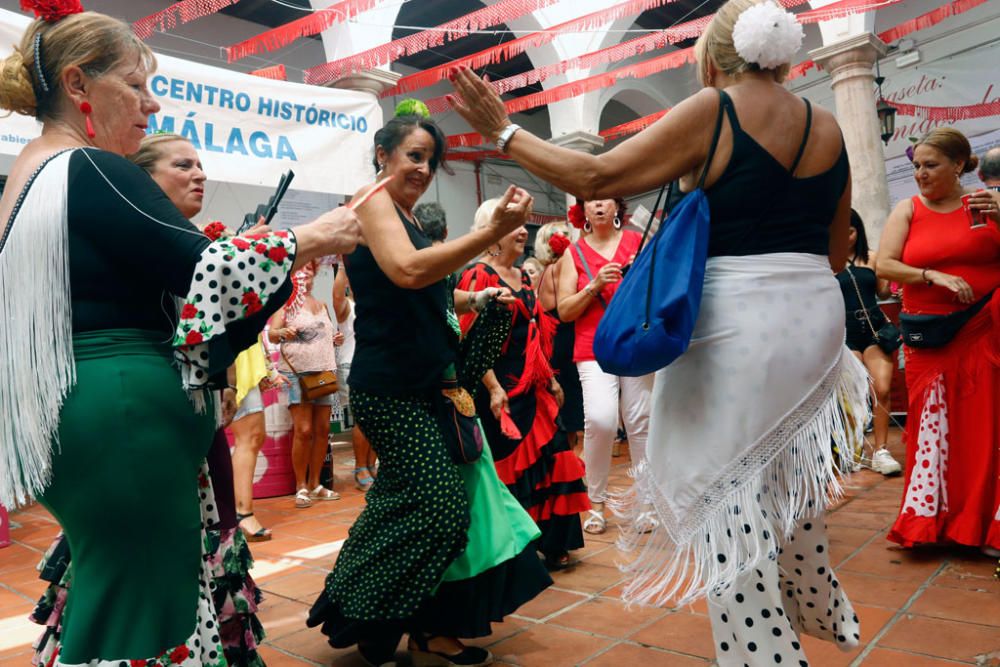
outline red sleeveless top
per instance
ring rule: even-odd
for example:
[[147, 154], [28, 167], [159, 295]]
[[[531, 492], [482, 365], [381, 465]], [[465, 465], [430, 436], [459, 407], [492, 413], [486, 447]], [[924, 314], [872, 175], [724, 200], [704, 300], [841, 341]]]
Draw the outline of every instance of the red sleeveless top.
[[[901, 261], [911, 267], [931, 269], [962, 277], [972, 287], [975, 299], [979, 299], [1000, 285], [1000, 230], [992, 223], [983, 227], [971, 228], [968, 218], [962, 207], [948, 213], [940, 213], [930, 210], [923, 202], [920, 196], [914, 196], [912, 217], [909, 232], [903, 248]], [[950, 290], [935, 285], [928, 286], [922, 282], [903, 286], [903, 309], [910, 314], [948, 314], [968, 307], [956, 300]]]
[[[593, 342], [597, 327], [606, 308], [597, 298], [593, 298], [587, 309], [575, 322], [575, 337], [573, 362], [594, 361]], [[642, 236], [636, 231], [624, 230], [614, 255], [610, 261], [625, 265], [638, 251]], [[577, 244], [587, 261], [591, 275], [595, 276], [609, 261], [593, 249], [583, 238]], [[575, 248], [567, 250], [572, 256], [578, 277], [577, 291], [581, 291], [590, 281], [586, 271]], [[600, 294], [605, 303], [609, 303], [620, 283], [615, 283], [603, 286]]]

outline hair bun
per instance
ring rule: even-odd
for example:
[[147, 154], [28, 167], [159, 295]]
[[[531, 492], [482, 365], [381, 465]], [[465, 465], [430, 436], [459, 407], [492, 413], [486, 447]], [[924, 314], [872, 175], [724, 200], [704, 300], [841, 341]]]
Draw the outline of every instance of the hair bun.
[[970, 173], [977, 169], [979, 165], [979, 158], [975, 153], [971, 154], [964, 167], [963, 173]]
[[26, 65], [20, 52], [16, 48], [13, 53], [0, 61], [0, 108], [28, 116], [36, 116], [37, 100], [31, 79]]
[[422, 101], [412, 98], [408, 98], [399, 102], [395, 109], [394, 115], [397, 117], [402, 116], [415, 115], [424, 118], [429, 118], [431, 113], [427, 105]]

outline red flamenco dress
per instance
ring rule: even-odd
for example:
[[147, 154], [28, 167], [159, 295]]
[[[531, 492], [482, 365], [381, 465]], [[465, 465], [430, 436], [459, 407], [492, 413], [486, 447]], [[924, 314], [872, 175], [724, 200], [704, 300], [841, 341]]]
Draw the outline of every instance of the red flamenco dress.
[[[509, 396], [509, 415], [503, 415], [502, 423], [492, 416], [488, 391], [477, 392], [477, 408], [499, 477], [538, 525], [542, 533], [535, 547], [544, 554], [549, 567], [563, 566], [567, 552], [584, 546], [580, 515], [591, 507], [586, 492], [583, 463], [570, 448], [565, 432], [557, 426], [558, 404], [548, 389], [553, 373], [549, 363], [556, 322], [543, 311], [525, 274], [518, 289], [505, 283], [490, 266], [480, 263], [465, 270], [458, 288], [479, 290], [489, 287], [508, 287], [517, 299], [510, 307], [512, 320], [511, 331], [493, 368], [496, 378]], [[465, 315], [460, 320], [463, 332], [469, 331], [475, 315]]]
[[[907, 446], [905, 490], [899, 515], [887, 538], [907, 547], [927, 543], [951, 543], [1000, 549], [1000, 350], [1000, 290], [960, 330], [950, 342], [940, 348], [905, 348], [906, 378], [909, 401], [905, 441]], [[984, 298], [1000, 285], [1000, 232], [993, 224], [972, 229], [962, 208], [945, 215], [929, 210], [919, 197], [913, 197], [913, 217], [901, 260], [909, 266], [932, 269], [964, 278], [971, 285], [976, 299]], [[948, 314], [968, 307], [955, 301], [947, 289], [920, 283], [903, 287], [903, 311], [915, 314]]]

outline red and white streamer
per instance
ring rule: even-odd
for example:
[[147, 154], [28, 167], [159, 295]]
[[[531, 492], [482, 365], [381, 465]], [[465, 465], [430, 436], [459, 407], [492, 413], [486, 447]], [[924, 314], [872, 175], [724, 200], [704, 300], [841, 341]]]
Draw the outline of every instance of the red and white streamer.
[[978, 118], [990, 117], [1000, 115], [1000, 101], [963, 106], [943, 107], [937, 107], [891, 102], [890, 104], [894, 107], [901, 116], [908, 116], [943, 122], [954, 122]]
[[285, 81], [287, 80], [287, 74], [286, 67], [283, 63], [270, 67], [254, 70], [248, 73], [251, 75], [269, 79]]
[[251, 38], [222, 49], [229, 63], [263, 51], [270, 51], [279, 49], [301, 38], [318, 34], [336, 24], [344, 22], [380, 4], [384, 0], [341, 0], [321, 10], [317, 11]]
[[158, 12], [135, 21], [132, 25], [133, 33], [142, 40], [146, 40], [156, 32], [166, 32], [176, 27], [178, 23], [187, 23], [202, 17], [216, 13], [229, 6], [236, 4], [240, 0], [181, 0]]
[[383, 93], [382, 97], [403, 94], [432, 85], [446, 78], [449, 69], [458, 65], [464, 65], [476, 69], [509, 59], [524, 52], [529, 48], [536, 47], [552, 42], [559, 34], [589, 31], [623, 17], [637, 15], [647, 10], [677, 1], [675, 0], [626, 0], [606, 9], [597, 11], [522, 37], [502, 43], [466, 57], [401, 78], [394, 87]]
[[990, 0], [954, 0], [954, 1], [902, 23], [878, 35], [885, 43], [890, 43], [914, 32], [931, 27], [950, 17], [958, 15], [985, 3]]
[[351, 56], [332, 61], [307, 70], [305, 76], [305, 83], [324, 84], [350, 73], [370, 69], [393, 62], [403, 57], [442, 45], [446, 42], [461, 38], [473, 32], [508, 22], [554, 3], [559, 0], [501, 0], [496, 3], [430, 29], [421, 31]]
[[668, 108], [640, 118], [600, 131], [599, 135], [605, 139], [605, 141], [610, 141], [637, 133], [647, 128], [668, 113], [671, 110]]

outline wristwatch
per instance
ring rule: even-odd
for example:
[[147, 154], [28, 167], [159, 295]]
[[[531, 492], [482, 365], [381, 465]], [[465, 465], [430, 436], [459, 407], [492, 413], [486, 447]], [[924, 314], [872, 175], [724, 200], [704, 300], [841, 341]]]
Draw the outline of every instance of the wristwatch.
[[516, 124], [510, 123], [502, 130], [495, 143], [496, 146], [499, 152], [505, 153], [507, 145], [512, 137], [521, 127]]

